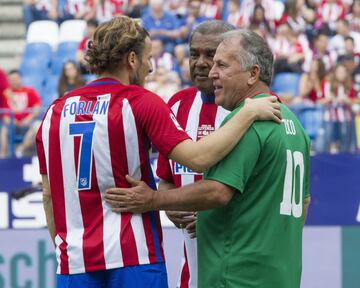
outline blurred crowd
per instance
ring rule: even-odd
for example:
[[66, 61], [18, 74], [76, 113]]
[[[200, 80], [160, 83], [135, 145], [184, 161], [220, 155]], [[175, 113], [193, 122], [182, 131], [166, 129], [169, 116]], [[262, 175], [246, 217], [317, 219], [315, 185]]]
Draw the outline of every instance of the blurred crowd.
[[[76, 43], [74, 57], [61, 57], [61, 66], [57, 74], [53, 65], [51, 77], [45, 76], [47, 83], [56, 82], [52, 87], [56, 87], [56, 96], [49, 97], [49, 89], [36, 89], [27, 86], [37, 87], [26, 81], [22, 82], [22, 76], [27, 79], [23, 69], [2, 73], [0, 79], [0, 104], [3, 109], [0, 139], [0, 157], [6, 157], [11, 151], [18, 156], [33, 154], [34, 133], [38, 124], [38, 119], [41, 115], [41, 106], [44, 110], [52, 100], [94, 78], [87, 70], [84, 57], [88, 43], [98, 24], [108, 20], [117, 15], [125, 14], [140, 20], [151, 35], [153, 47], [153, 64], [154, 70], [147, 78], [146, 88], [156, 93], [166, 101], [176, 92], [183, 88], [191, 85], [188, 62], [191, 55], [188, 49], [189, 36], [195, 26], [208, 19], [223, 19], [237, 27], [251, 29], [266, 39], [275, 56], [273, 83], [272, 89], [299, 117], [313, 141], [313, 152], [318, 153], [337, 153], [348, 152], [355, 153], [358, 149], [357, 136], [357, 116], [360, 111], [360, 0], [219, 0], [38, 0], [24, 0], [24, 25], [31, 30], [32, 22], [42, 20], [51, 20], [60, 25], [72, 19], [80, 19], [86, 21], [83, 39]], [[9, 142], [17, 144], [9, 148]], [[14, 129], [9, 133], [11, 124]], [[14, 113], [3, 112], [10, 110]]]

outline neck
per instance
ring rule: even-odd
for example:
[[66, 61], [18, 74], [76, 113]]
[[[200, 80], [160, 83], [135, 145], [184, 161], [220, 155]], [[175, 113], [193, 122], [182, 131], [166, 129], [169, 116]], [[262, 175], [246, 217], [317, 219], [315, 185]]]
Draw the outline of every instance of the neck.
[[105, 72], [99, 75], [100, 78], [111, 78], [116, 80], [120, 82], [125, 85], [129, 85], [130, 83], [129, 74], [125, 72], [119, 71], [121, 72], [113, 73]]
[[270, 90], [268, 86], [264, 83], [261, 81], [259, 81], [259, 82], [250, 88], [246, 93], [236, 104], [234, 108], [238, 106], [241, 102], [248, 98], [251, 98], [257, 95], [262, 94], [270, 94]]

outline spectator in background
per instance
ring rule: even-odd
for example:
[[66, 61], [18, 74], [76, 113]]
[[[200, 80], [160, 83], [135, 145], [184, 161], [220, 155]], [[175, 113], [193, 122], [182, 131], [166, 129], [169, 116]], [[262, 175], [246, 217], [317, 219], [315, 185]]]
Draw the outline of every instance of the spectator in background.
[[[33, 88], [27, 87], [22, 85], [20, 72], [17, 70], [11, 70], [8, 77], [9, 83], [9, 87], [3, 92], [5, 99], [4, 107], [10, 109], [13, 114], [13, 122], [15, 130], [15, 134], [22, 134], [24, 135], [33, 124], [39, 114], [41, 106], [41, 100], [37, 92]], [[3, 125], [1, 128], [0, 140], [1, 139], [0, 157], [5, 157], [8, 155], [9, 133], [11, 128], [10, 124], [12, 119], [10, 113], [7, 113], [3, 119]]]
[[167, 103], [170, 97], [181, 89], [181, 80], [176, 72], [167, 70], [165, 67], [160, 66], [153, 74], [152, 80], [146, 82], [145, 88], [160, 96]]
[[121, 15], [123, 15], [126, 8], [126, 5], [125, 5], [127, 1], [121, 0], [93, 0], [90, 11], [89, 16], [90, 18], [94, 18], [100, 23], [107, 22], [105, 21], [110, 21], [113, 17]]
[[92, 38], [95, 31], [98, 25], [98, 24], [97, 20], [93, 19], [89, 19], [88, 21], [87, 19], [86, 34], [85, 36], [79, 44], [78, 49], [76, 54], [76, 58], [80, 66], [81, 74], [88, 74], [89, 72], [87, 68], [87, 62], [84, 57], [88, 46], [88, 41]]
[[57, 8], [58, 6], [58, 0], [24, 0], [23, 12], [24, 22], [26, 29], [27, 30], [29, 26], [33, 21], [44, 20], [52, 20], [56, 21], [58, 16]]
[[64, 21], [72, 19], [83, 19], [87, 20], [91, 18], [91, 12], [92, 8], [91, 8], [93, 3], [92, 0], [57, 0], [58, 2], [58, 22], [61, 23]]
[[222, 1], [220, 0], [203, 0], [201, 4], [200, 13], [202, 15], [208, 18], [213, 19], [217, 19], [217, 20], [221, 19], [222, 3]]
[[[258, 4], [265, 8], [265, 18], [270, 22], [274, 21], [279, 19], [277, 17], [281, 16], [281, 14], [284, 9], [284, 5], [280, 1], [268, 0], [245, 0], [241, 2], [241, 14], [240, 27], [244, 28], [245, 27], [249, 27], [250, 25], [250, 20], [252, 16], [254, 13], [255, 6]], [[280, 11], [281, 13], [278, 12]]]
[[355, 91], [352, 84], [351, 76], [346, 68], [343, 64], [339, 63], [334, 68], [329, 74], [328, 78], [322, 83], [322, 96], [318, 102], [324, 106], [324, 126], [317, 137], [316, 146], [316, 150], [319, 152], [328, 152], [332, 153], [345, 152], [350, 152], [351, 138], [351, 132], [352, 118], [351, 105], [355, 96]]
[[337, 54], [333, 51], [329, 51], [328, 48], [328, 40], [329, 38], [327, 34], [321, 31], [315, 36], [313, 40], [312, 49], [308, 51], [305, 55], [305, 61], [303, 65], [303, 71], [308, 72], [309, 72], [311, 63], [314, 59], [321, 59], [324, 63], [326, 70], [329, 71], [336, 63], [337, 58]]
[[337, 28], [336, 29], [337, 23], [338, 21], [344, 19], [346, 14], [345, 6], [344, 6], [342, 1], [340, 0], [322, 0], [319, 6], [318, 6], [315, 26], [319, 28], [324, 26], [329, 28], [330, 29], [330, 33], [334, 33]]
[[193, 29], [198, 25], [203, 22], [211, 19], [207, 17], [200, 14], [200, 10], [202, 2], [201, 0], [189, 0], [188, 5], [188, 12], [183, 18], [180, 23], [181, 29], [181, 34], [182, 40], [188, 43], [190, 34]]
[[278, 29], [276, 37], [272, 46], [273, 53], [275, 54], [274, 70], [274, 74], [283, 72], [287, 72], [302, 73], [302, 64], [304, 60], [305, 56], [305, 49], [304, 44], [300, 42], [299, 38], [287, 23], [283, 23]]
[[164, 50], [163, 43], [159, 40], [152, 40], [152, 57], [151, 61], [152, 63], [153, 71], [156, 71], [160, 67], [162, 67], [169, 71], [179, 71], [179, 69], [177, 61], [175, 57], [170, 53]]
[[312, 106], [318, 102], [316, 101], [322, 97], [322, 82], [326, 75], [326, 69], [324, 64], [321, 58], [314, 58], [311, 63], [309, 72], [306, 72], [301, 75], [299, 86], [299, 97], [294, 98], [299, 100], [299, 102], [307, 106]]
[[61, 96], [65, 94], [65, 93], [80, 87], [84, 85], [85, 81], [82, 76], [80, 70], [75, 62], [71, 60], [70, 60], [66, 62], [65, 62], [63, 67], [59, 81], [58, 90], [59, 88], [59, 96]]
[[175, 44], [181, 35], [180, 25], [178, 19], [172, 14], [164, 10], [164, 0], [149, 0], [149, 11], [142, 16], [142, 20], [144, 28], [148, 31], [152, 39], [162, 40], [166, 51], [172, 53], [174, 49]]
[[[3, 92], [8, 88], [9, 84], [8, 82], [6, 73], [0, 68], [0, 108], [3, 108], [5, 99], [4, 98]], [[0, 113], [0, 118], [1, 120], [2, 116]]]
[[350, 26], [350, 30], [356, 32], [360, 33], [360, 0], [354, 0], [351, 6], [351, 13], [347, 15], [346, 15], [345, 19], [349, 22]]
[[350, 31], [349, 23], [346, 19], [337, 21], [336, 26], [336, 30], [337, 34], [333, 37], [331, 39], [329, 42], [329, 47], [328, 47], [330, 51], [332, 50], [336, 52], [338, 56], [345, 54], [345, 41], [346, 37], [350, 36], [354, 39], [355, 51], [356, 52], [360, 52], [360, 33], [356, 32]]
[[227, 22], [235, 27], [240, 27], [241, 21], [240, 0], [229, 0], [228, 5], [228, 13]]
[[249, 28], [252, 30], [258, 30], [265, 39], [273, 34], [274, 28], [273, 22], [270, 23], [265, 17], [265, 11], [262, 5], [258, 4], [254, 6], [254, 13], [250, 19], [250, 24]]

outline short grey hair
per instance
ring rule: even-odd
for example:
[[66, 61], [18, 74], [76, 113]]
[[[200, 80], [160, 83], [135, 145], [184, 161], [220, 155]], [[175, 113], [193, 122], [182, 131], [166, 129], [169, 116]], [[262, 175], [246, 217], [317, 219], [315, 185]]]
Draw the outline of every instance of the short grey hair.
[[233, 31], [227, 32], [223, 35], [224, 43], [229, 39], [239, 39], [240, 43], [242, 49], [239, 50], [238, 59], [242, 70], [249, 70], [252, 66], [257, 65], [260, 67], [260, 75], [259, 77], [261, 81], [270, 86], [272, 78], [273, 64], [274, 59], [273, 54], [271, 50], [265, 40], [260, 36], [254, 32], [250, 30], [246, 29], [238, 29]]
[[[221, 35], [227, 32], [235, 30], [234, 26], [226, 22], [219, 20], [207, 20], [196, 26], [192, 31], [190, 35], [189, 43], [191, 44], [193, 37], [195, 33], [198, 33], [202, 35]], [[222, 37], [221, 39], [218, 41], [222, 41]]]

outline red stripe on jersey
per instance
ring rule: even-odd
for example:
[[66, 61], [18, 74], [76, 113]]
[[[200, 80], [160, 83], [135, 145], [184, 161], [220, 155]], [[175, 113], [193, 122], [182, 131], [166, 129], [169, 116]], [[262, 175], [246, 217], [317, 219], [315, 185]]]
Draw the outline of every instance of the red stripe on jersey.
[[122, 213], [121, 216], [121, 229], [120, 240], [124, 266], [137, 265], [139, 265], [138, 255], [136, 247], [136, 243], [133, 230], [130, 222], [132, 215], [132, 213]]
[[53, 200], [56, 204], [56, 209], [53, 209], [56, 230], [56, 234], [61, 238], [62, 242], [59, 246], [60, 252], [60, 274], [69, 274], [69, 264], [68, 259], [66, 238], [67, 234], [66, 215], [65, 205], [63, 176], [62, 167], [59, 129], [62, 109], [65, 102], [64, 102], [54, 107], [50, 127], [54, 127], [49, 131], [49, 166], [53, 171], [57, 171], [57, 173], [48, 173], [49, 177], [51, 194]]
[[[152, 232], [151, 227], [151, 217], [150, 213], [144, 213], [142, 216], [143, 224], [145, 233], [147, 248], [148, 246], [148, 254], [150, 263], [154, 263], [157, 262], [156, 255], [154, 240], [155, 238]], [[161, 229], [157, 231], [161, 231]]]
[[[83, 237], [83, 252], [85, 271], [88, 272], [99, 270], [105, 270], [106, 267], [104, 255], [103, 232], [103, 214], [102, 201], [97, 181], [95, 161], [93, 154], [92, 155], [91, 184], [91, 189], [87, 190], [78, 191], [84, 230]], [[78, 115], [74, 118], [76, 122], [88, 121], [92, 121], [93, 119], [91, 115]], [[75, 159], [79, 157], [80, 146], [75, 146], [74, 149]], [[84, 97], [80, 97], [80, 101], [90, 102]], [[96, 102], [92, 101], [92, 110], [94, 107]], [[77, 172], [79, 167], [77, 163], [75, 170]], [[80, 138], [78, 135], [73, 138]], [[93, 253], [93, 251], [98, 251], [98, 253]]]
[[[128, 187], [125, 177], [128, 173], [128, 167], [126, 151], [126, 145], [124, 137], [124, 125], [118, 125], [119, 122], [122, 123], [122, 121], [112, 121], [110, 118], [122, 117], [121, 111], [123, 106], [119, 107], [119, 109], [115, 111], [111, 109], [112, 102], [111, 100], [108, 117], [109, 119], [108, 124], [108, 130], [111, 159], [113, 173], [116, 187]], [[120, 242], [124, 266], [133, 265], [138, 265], [139, 263], [134, 234], [130, 221], [133, 213], [122, 213], [121, 216]]]
[[190, 275], [189, 270], [188, 261], [187, 256], [185, 242], [184, 245], [184, 252], [185, 260], [182, 271], [181, 270], [180, 288], [188, 288], [189, 286]]
[[[83, 242], [84, 263], [86, 272], [90, 272], [98, 270], [105, 270], [106, 268], [104, 253], [103, 232], [103, 214], [102, 201], [99, 188], [97, 182], [95, 161], [93, 156], [92, 174], [91, 177], [91, 191], [87, 190], [79, 191], [79, 196], [84, 227]], [[93, 253], [93, 251], [98, 251], [98, 253]], [[87, 208], [91, 206], [91, 209]]]

